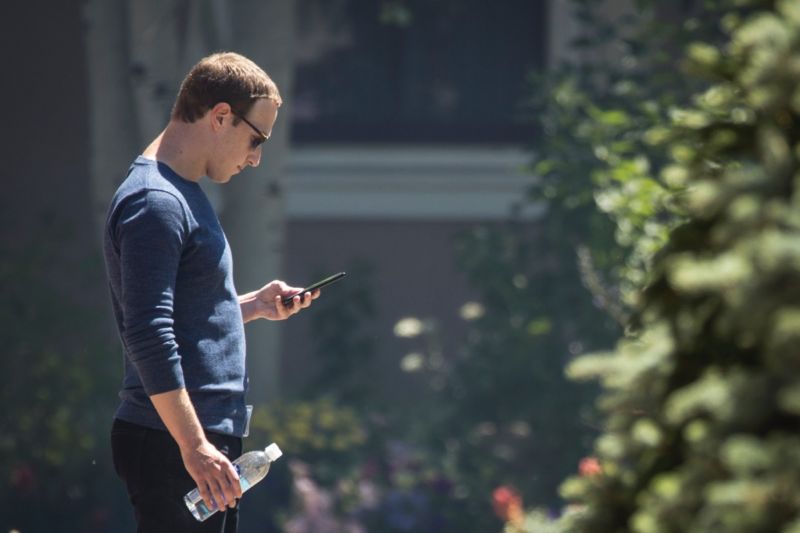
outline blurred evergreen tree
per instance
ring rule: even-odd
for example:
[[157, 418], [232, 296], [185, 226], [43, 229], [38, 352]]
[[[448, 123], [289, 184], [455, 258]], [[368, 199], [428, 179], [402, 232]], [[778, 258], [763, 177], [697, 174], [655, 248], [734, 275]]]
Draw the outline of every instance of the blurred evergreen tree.
[[563, 519], [565, 531], [708, 532], [800, 532], [800, 453], [800, 351], [800, 79], [800, 4], [795, 0], [718, 2], [730, 12], [721, 19], [729, 38], [724, 45], [693, 44], [687, 56], [692, 70], [714, 82], [684, 110], [673, 112], [671, 126], [653, 130], [649, 138], [661, 142], [672, 160], [662, 171], [663, 180], [684, 191], [675, 197], [688, 219], [674, 230], [652, 266], [650, 282], [635, 310], [636, 329], [609, 354], [586, 356], [569, 367], [572, 377], [600, 379], [605, 387], [600, 404], [607, 415], [606, 428], [595, 444], [603, 474], [571, 480], [564, 485], [564, 493], [586, 508]]

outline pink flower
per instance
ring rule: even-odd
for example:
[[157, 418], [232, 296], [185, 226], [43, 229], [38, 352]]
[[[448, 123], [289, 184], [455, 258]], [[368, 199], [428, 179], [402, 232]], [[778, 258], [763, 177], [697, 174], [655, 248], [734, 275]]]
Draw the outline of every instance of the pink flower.
[[518, 525], [522, 524], [524, 516], [522, 504], [522, 498], [516, 490], [508, 486], [503, 485], [496, 488], [493, 492], [492, 499], [492, 503], [495, 514], [503, 521], [512, 523]]
[[594, 457], [585, 457], [580, 461], [579, 468], [579, 472], [582, 477], [592, 477], [598, 475], [602, 473], [602, 468], [599, 461]]

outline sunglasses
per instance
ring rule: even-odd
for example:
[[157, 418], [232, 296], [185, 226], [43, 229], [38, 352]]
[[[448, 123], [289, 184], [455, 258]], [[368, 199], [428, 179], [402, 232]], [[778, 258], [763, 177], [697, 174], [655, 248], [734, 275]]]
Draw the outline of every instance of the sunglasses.
[[250, 146], [252, 150], [256, 149], [260, 146], [268, 139], [267, 135], [254, 125], [246, 118], [244, 116], [237, 113], [232, 113], [243, 121], [251, 128], [257, 133], [257, 137], [251, 138]]

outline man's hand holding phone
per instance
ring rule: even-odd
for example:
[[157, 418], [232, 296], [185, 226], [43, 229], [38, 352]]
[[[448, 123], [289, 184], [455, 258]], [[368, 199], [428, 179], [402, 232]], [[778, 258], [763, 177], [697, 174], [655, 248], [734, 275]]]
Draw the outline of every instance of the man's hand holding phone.
[[346, 275], [343, 271], [304, 288], [292, 287], [282, 281], [276, 280], [269, 283], [260, 289], [240, 296], [239, 301], [244, 323], [259, 318], [264, 318], [270, 320], [283, 320], [296, 313], [310, 306], [313, 300], [320, 296], [320, 288], [340, 279]]
[[[308, 286], [301, 290], [296, 292], [290, 296], [283, 298], [282, 303], [285, 306], [291, 306], [291, 305], [304, 302], [306, 294], [313, 293], [319, 294], [319, 289], [325, 286], [335, 282], [346, 276], [346, 272], [340, 272], [318, 281]], [[312, 295], [312, 299], [318, 297]]]

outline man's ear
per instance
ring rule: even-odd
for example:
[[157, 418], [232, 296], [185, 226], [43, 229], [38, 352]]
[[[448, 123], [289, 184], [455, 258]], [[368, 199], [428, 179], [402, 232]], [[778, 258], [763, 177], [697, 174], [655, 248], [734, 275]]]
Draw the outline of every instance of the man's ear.
[[232, 110], [229, 104], [225, 102], [219, 102], [208, 113], [212, 127], [215, 131], [222, 127], [225, 119], [232, 114]]

